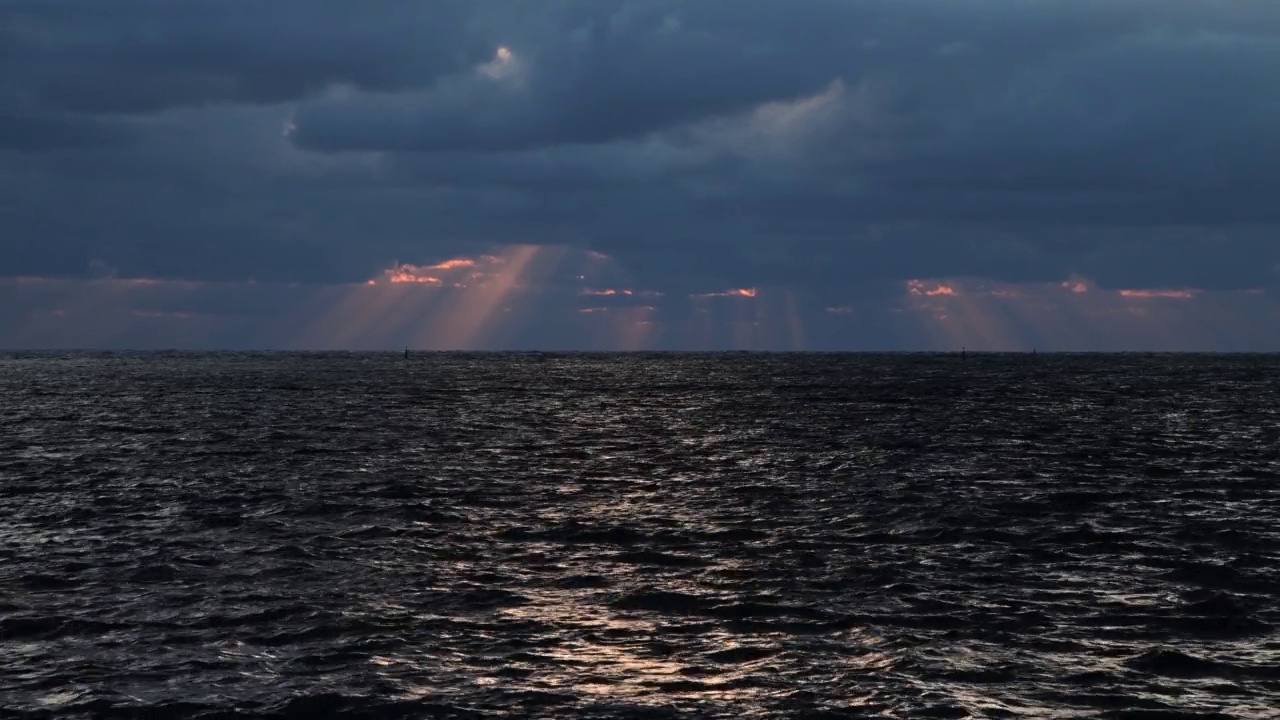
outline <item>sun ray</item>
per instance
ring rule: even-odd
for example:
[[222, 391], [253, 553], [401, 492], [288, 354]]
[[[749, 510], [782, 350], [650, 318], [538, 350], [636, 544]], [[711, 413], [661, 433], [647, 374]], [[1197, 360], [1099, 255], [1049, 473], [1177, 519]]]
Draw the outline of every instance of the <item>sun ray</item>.
[[562, 248], [526, 244], [510, 246], [494, 259], [486, 276], [464, 286], [452, 288], [439, 308], [426, 322], [420, 324], [414, 334], [418, 347], [441, 350], [472, 349], [495, 332], [502, 323], [501, 314], [508, 312], [506, 303], [512, 296], [549, 277], [563, 254]]

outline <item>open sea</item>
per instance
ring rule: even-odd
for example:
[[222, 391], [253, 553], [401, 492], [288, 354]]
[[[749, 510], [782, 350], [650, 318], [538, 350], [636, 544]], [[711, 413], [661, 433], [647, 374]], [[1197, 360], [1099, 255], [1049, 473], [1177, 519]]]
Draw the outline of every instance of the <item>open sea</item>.
[[1280, 718], [1280, 356], [1222, 355], [463, 354], [9, 353], [0, 358], [0, 718], [846, 718]]

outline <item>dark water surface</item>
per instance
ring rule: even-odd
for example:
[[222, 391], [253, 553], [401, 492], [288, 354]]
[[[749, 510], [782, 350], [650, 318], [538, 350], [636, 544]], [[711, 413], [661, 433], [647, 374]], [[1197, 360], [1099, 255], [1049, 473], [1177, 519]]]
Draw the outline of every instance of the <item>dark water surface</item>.
[[1277, 718], [1280, 708], [1280, 356], [1136, 356], [546, 355], [79, 355], [7, 356], [0, 370], [0, 717], [148, 717], [884, 717]]

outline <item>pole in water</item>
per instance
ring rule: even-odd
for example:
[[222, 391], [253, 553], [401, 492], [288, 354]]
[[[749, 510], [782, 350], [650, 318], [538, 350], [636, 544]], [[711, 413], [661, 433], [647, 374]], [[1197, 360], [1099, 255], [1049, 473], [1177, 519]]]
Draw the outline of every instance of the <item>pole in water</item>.
[[407, 359], [409, 358], [409, 350], [407, 346], [406, 345], [404, 352], [404, 358]]
[[962, 346], [962, 359], [965, 359], [966, 355], [966, 348]]

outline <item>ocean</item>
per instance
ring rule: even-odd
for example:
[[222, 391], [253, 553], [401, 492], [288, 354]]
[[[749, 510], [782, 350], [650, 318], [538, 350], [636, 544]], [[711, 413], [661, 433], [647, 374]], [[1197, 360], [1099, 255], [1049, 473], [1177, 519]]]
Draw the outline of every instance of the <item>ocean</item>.
[[0, 718], [661, 718], [708, 717], [1055, 718], [1280, 718], [1280, 355], [635, 354], [9, 353], [0, 358]]

